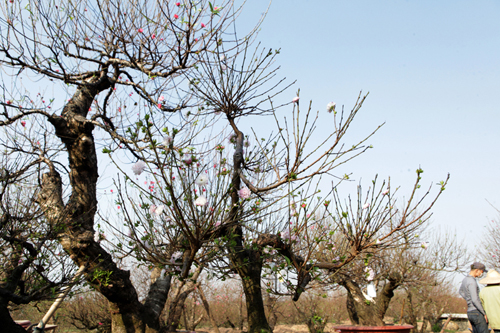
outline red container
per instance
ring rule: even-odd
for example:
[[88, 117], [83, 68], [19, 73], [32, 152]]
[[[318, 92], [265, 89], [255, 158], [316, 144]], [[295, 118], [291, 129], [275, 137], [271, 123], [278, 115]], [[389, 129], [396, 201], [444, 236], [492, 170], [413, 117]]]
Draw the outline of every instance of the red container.
[[410, 333], [410, 330], [415, 326], [409, 325], [401, 325], [379, 326], [360, 326], [344, 325], [339, 326], [334, 326], [334, 330], [341, 333]]

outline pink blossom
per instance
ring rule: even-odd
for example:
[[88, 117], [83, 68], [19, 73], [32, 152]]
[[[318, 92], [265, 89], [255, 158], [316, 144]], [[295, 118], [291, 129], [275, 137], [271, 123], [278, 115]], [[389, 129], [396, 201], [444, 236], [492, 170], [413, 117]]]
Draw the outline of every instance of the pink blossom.
[[26, 122], [25, 121], [21, 121], [21, 124], [24, 128], [26, 126]]
[[11, 100], [7, 100], [6, 103], [8, 105], [9, 105], [13, 102]]
[[248, 199], [250, 197], [251, 193], [251, 192], [246, 186], [238, 191], [238, 194], [241, 199]]
[[383, 191], [382, 194], [383, 195], [387, 195], [389, 193], [389, 189], [387, 189]]
[[372, 268], [368, 267], [367, 266], [364, 270], [367, 275], [366, 277], [367, 281], [372, 281], [374, 279], [375, 275], [375, 274]]
[[292, 99], [292, 103], [298, 103], [299, 99], [299, 97], [297, 96]]
[[180, 6], [180, 2], [177, 2], [175, 5], [179, 7]]
[[180, 17], [176, 14], [174, 14], [174, 18], [177, 19]]
[[369, 203], [365, 203], [362, 207], [362, 209], [366, 209], [370, 207], [370, 204]]
[[182, 257], [183, 253], [179, 251], [172, 253], [171, 260], [170, 258], [171, 263], [175, 263], [175, 261]]
[[164, 100], [164, 96], [160, 96], [158, 99], [158, 102], [162, 102]]
[[139, 33], [143, 33], [143, 29], [141, 28], [139, 28], [138, 31]]
[[206, 25], [203, 23], [201, 23], [201, 27], [204, 28], [205, 28]]

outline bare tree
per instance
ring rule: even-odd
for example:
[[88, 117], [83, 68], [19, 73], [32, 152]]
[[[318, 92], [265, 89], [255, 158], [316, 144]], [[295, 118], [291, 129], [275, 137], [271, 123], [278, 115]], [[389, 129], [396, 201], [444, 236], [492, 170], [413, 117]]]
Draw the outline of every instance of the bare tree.
[[[1, 16], [0, 63], [8, 80], [4, 78], [1, 126], [12, 131], [20, 125], [31, 129], [25, 143], [28, 147], [8, 147], [12, 151], [21, 154], [39, 154], [41, 162], [35, 165], [41, 175], [40, 189], [37, 199], [47, 221], [50, 225], [62, 224], [58, 236], [61, 245], [77, 265], [89, 264], [86, 280], [111, 302], [113, 332], [144, 331], [147, 326], [154, 331], [159, 329], [159, 316], [166, 299], [169, 285], [166, 278], [157, 279], [145, 304], [140, 303], [127, 271], [119, 269], [112, 257], [94, 238], [94, 219], [97, 209], [98, 155], [96, 151], [96, 140], [114, 138], [131, 151], [136, 150], [126, 131], [134, 119], [133, 115], [145, 105], [164, 113], [175, 112], [191, 105], [191, 96], [180, 91], [184, 72], [189, 70], [200, 61], [199, 55], [224, 42], [222, 33], [240, 12], [232, 6], [232, 1], [225, 1], [218, 7], [206, 1], [166, 2], [160, 1], [137, 2], [133, 1], [45, 1], [33, 0], [25, 2], [6, 2], [0, 6]], [[29, 80], [37, 81], [41, 91], [38, 95], [32, 95]], [[48, 98], [43, 90], [52, 86], [58, 93]]]
[[[247, 307], [249, 332], [272, 331], [266, 319], [261, 287], [263, 268], [268, 258], [293, 271], [297, 278], [288, 290], [297, 300], [310, 282], [320, 278], [322, 270], [335, 273], [365, 253], [374, 252], [401, 239], [401, 230], [410, 230], [425, 218], [447, 183], [442, 181], [433, 199], [425, 203], [428, 191], [421, 198], [416, 197], [421, 171], [414, 189], [397, 222], [391, 196], [372, 191], [369, 209], [343, 207], [334, 186], [332, 198], [325, 196], [316, 201], [320, 179], [347, 180], [348, 176], [334, 176], [335, 169], [371, 147], [365, 144], [373, 131], [352, 144], [344, 141], [344, 137], [367, 96], [360, 95], [351, 111], [335, 110], [335, 104], [329, 104], [326, 115], [313, 112], [311, 103], [302, 113], [297, 98], [284, 105], [273, 105], [273, 98], [289, 86], [275, 78], [274, 60], [279, 51], [250, 46], [255, 30], [242, 38], [224, 32], [239, 13], [230, 0], [218, 7], [206, 1], [167, 2], [105, 1], [65, 2], [30, 0], [25, 8], [16, 3], [2, 4], [0, 62], [9, 74], [37, 80], [65, 92], [71, 98], [62, 100], [30, 95], [28, 88], [14, 80], [9, 89], [5, 83], [1, 126], [14, 132], [29, 122], [23, 145], [7, 148], [13, 153], [30, 155], [34, 150], [39, 160], [33, 166], [41, 176], [37, 200], [47, 222], [61, 227], [57, 239], [75, 264], [88, 266], [86, 280], [110, 302], [113, 332], [161, 331], [160, 315], [166, 303], [173, 276], [182, 281], [190, 280], [193, 265], [218, 265], [220, 274], [237, 273], [241, 278]], [[116, 179], [118, 201], [113, 205], [119, 212], [113, 215], [126, 229], [111, 223], [115, 239], [105, 243], [106, 231], [94, 227], [98, 210], [98, 159], [112, 162], [125, 177]], [[145, 300], [141, 302], [126, 270], [120, 269], [116, 262], [129, 255], [151, 269], [153, 280]], [[338, 260], [312, 256], [330, 235], [339, 231], [346, 239]], [[249, 116], [275, 120], [275, 132], [262, 141], [262, 131], [246, 129]], [[312, 222], [306, 212], [307, 207], [319, 213], [317, 223], [333, 219], [332, 224], [318, 235], [308, 232]], [[318, 121], [329, 121], [333, 130], [315, 141], [314, 130]], [[276, 113], [282, 106], [291, 109], [291, 116], [280, 119]], [[109, 222], [113, 219], [102, 210], [100, 218]], [[147, 186], [140, 185], [140, 177], [149, 177]], [[135, 161], [131, 171], [123, 161]], [[104, 155], [96, 153], [99, 145]], [[420, 207], [422, 214], [413, 214]]]
[[500, 243], [499, 238], [500, 222], [498, 218], [492, 219], [486, 227], [483, 236], [483, 242], [484, 246], [480, 248], [478, 255], [485, 264], [490, 268], [500, 269]]
[[460, 270], [469, 259], [465, 247], [461, 244], [449, 233], [441, 234], [434, 232], [434, 236], [425, 231], [426, 224], [420, 223], [412, 230], [403, 231], [403, 237], [396, 242], [378, 251], [369, 251], [365, 253], [348, 269], [340, 271], [331, 279], [347, 289], [347, 307], [351, 320], [354, 324], [373, 325], [383, 325], [386, 312], [396, 289], [401, 288], [408, 289], [415, 288], [419, 289], [438, 284], [443, 280], [447, 272], [454, 272]]

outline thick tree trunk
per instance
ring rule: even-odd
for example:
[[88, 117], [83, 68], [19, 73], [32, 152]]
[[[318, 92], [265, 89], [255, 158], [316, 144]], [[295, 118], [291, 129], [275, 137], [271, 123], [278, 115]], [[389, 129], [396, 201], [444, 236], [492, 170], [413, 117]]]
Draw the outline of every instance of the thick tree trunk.
[[387, 282], [382, 289], [377, 292], [377, 296], [372, 300], [367, 299], [363, 293], [359, 285], [354, 281], [347, 278], [339, 282], [343, 287], [347, 289], [348, 294], [347, 301], [347, 308], [351, 322], [355, 325], [360, 324], [366, 326], [381, 326], [385, 325], [383, 320], [391, 299], [394, 295], [394, 291], [400, 284], [401, 279], [396, 273], [394, 276], [390, 276]]
[[369, 301], [364, 298], [362, 294], [360, 296], [355, 293], [354, 295], [348, 289], [347, 307], [351, 321], [354, 325], [373, 326], [384, 326], [383, 315], [379, 309], [379, 308], [373, 301]]
[[[24, 329], [13, 320], [7, 307], [9, 302], [3, 298], [1, 296], [0, 298], [0, 321], [2, 329], [1, 328], [2, 332], [17, 333], [26, 333], [26, 330]], [[26, 318], [21, 318], [24, 319], [28, 319]]]
[[346, 305], [348, 314], [352, 325], [359, 325], [360, 321], [357, 312], [352, 294], [349, 291], [347, 294]]
[[[168, 296], [150, 298], [145, 302], [150, 306], [146, 307], [138, 300], [137, 293], [130, 280], [129, 272], [119, 269], [108, 252], [103, 249], [99, 243], [94, 240], [94, 219], [97, 208], [96, 186], [98, 178], [97, 158], [93, 133], [94, 125], [86, 119], [92, 102], [98, 93], [112, 87], [105, 74], [100, 78], [96, 78], [92, 85], [80, 87], [65, 107], [61, 116], [53, 115], [48, 121], [54, 126], [56, 135], [65, 145], [69, 160], [71, 195], [67, 203], [63, 202], [61, 177], [56, 168], [49, 164], [50, 171], [43, 175], [41, 191], [38, 198], [38, 202], [50, 224], [62, 231], [57, 235], [62, 246], [77, 266], [87, 266], [85, 278], [94, 288], [105, 296], [110, 303], [112, 318], [112, 329], [113, 333], [144, 332], [148, 326], [153, 331], [159, 330], [159, 316]], [[168, 287], [164, 280], [159, 280], [151, 288], [157, 293], [168, 292]]]
[[260, 252], [248, 249], [241, 252], [233, 252], [230, 257], [233, 265], [241, 278], [246, 299], [248, 328], [248, 333], [252, 333], [273, 332], [267, 321], [263, 299], [261, 287], [262, 258]]

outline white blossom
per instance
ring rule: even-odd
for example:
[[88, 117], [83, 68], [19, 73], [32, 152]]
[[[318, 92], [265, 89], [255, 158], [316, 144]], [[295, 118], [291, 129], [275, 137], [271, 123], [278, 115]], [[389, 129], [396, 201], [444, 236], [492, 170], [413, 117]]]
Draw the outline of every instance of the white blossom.
[[375, 274], [372, 268], [368, 267], [367, 266], [364, 270], [367, 275], [366, 276], [367, 281], [372, 281], [374, 279], [375, 275]]
[[204, 174], [200, 174], [197, 178], [195, 182], [197, 185], [202, 186], [206, 185], [208, 182], [208, 177]]
[[331, 113], [331, 112], [335, 112], [336, 103], [332, 102], [331, 102], [327, 104], [327, 111]]
[[169, 147], [173, 141], [173, 137], [172, 136], [168, 136], [164, 138], [163, 143], [162, 143], [164, 147]]
[[132, 172], [133, 170], [134, 174], [139, 175], [144, 171], [146, 167], [146, 163], [145, 162], [140, 160], [141, 161], [137, 161], [132, 167]]
[[165, 208], [165, 206], [163, 205], [158, 206], [155, 210], [155, 214], [158, 216], [162, 214]]
[[202, 195], [198, 197], [194, 202], [195, 205], [198, 206], [205, 206], [207, 202], [207, 200], [205, 196]]

